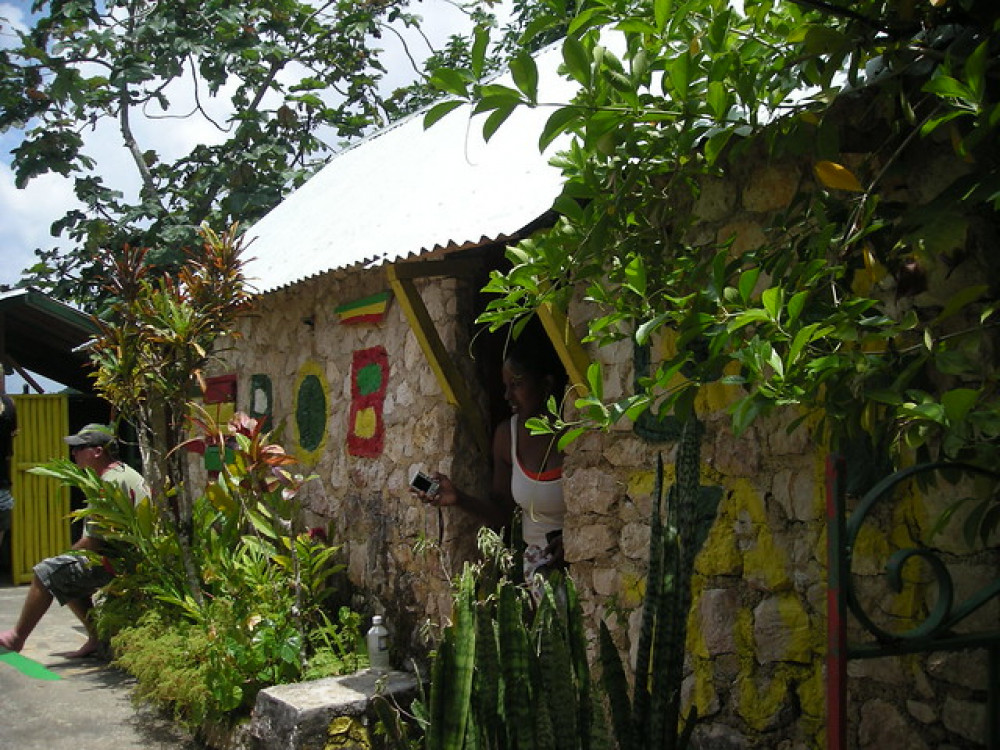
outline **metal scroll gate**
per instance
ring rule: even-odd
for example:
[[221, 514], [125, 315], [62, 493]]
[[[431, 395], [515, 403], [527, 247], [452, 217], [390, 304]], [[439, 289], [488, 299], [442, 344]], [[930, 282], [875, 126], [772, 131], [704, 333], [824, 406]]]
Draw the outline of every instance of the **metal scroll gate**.
[[70, 490], [56, 481], [29, 473], [28, 469], [67, 454], [62, 437], [68, 433], [68, 403], [66, 395], [12, 395], [17, 410], [18, 432], [14, 442], [12, 493], [15, 499], [11, 532], [12, 576], [15, 584], [29, 583], [33, 577], [32, 568], [42, 558], [65, 552], [70, 547]]
[[[987, 681], [983, 745], [989, 750], [1000, 750], [1000, 623], [990, 613], [1000, 600], [1000, 574], [979, 582], [977, 590], [960, 592], [951, 572], [948, 554], [921, 539], [892, 553], [883, 568], [892, 591], [902, 591], [905, 564], [920, 559], [928, 568], [936, 588], [936, 598], [920, 622], [904, 632], [887, 630], [866, 610], [852, 574], [852, 564], [863, 524], [893, 502], [897, 491], [902, 492], [913, 481], [953, 503], [962, 497], [955, 485], [960, 478], [973, 482], [974, 496], [994, 498], [1000, 482], [999, 472], [967, 464], [938, 462], [915, 465], [884, 478], [859, 499], [848, 517], [845, 460], [834, 455], [827, 461], [828, 633], [827, 674], [827, 750], [843, 750], [851, 745], [847, 738], [848, 661], [914, 654], [979, 649], [985, 650]], [[857, 626], [852, 637], [847, 636], [849, 614]], [[988, 616], [973, 624], [977, 613], [985, 611]]]

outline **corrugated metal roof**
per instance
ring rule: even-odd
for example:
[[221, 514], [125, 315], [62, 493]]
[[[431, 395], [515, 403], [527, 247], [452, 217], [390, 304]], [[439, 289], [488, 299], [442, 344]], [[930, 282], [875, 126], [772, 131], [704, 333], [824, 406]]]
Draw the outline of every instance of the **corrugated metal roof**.
[[[422, 112], [387, 128], [335, 156], [332, 161], [246, 232], [253, 239], [246, 268], [247, 281], [260, 292], [268, 292], [335, 269], [359, 265], [374, 266], [437, 248], [500, 239], [521, 229], [546, 212], [562, 186], [559, 170], [547, 164], [556, 148], [539, 153], [538, 138], [552, 107], [518, 108], [487, 144], [481, 136], [483, 117], [471, 119], [471, 107], [465, 104], [425, 131]], [[536, 56], [539, 72], [539, 102], [569, 102], [575, 87], [554, 73], [561, 59], [559, 47], [550, 47]]]
[[9, 358], [19, 366], [32, 372], [83, 392], [93, 391], [92, 368], [88, 355], [78, 349], [98, 332], [90, 316], [50, 297], [33, 288], [26, 288], [0, 293], [0, 321], [3, 327], [3, 344], [5, 348], [0, 354]]

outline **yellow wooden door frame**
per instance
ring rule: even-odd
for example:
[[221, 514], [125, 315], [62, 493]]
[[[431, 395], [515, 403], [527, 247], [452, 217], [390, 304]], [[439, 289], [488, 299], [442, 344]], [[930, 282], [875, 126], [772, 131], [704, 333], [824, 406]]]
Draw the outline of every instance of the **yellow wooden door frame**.
[[586, 375], [590, 360], [570, 323], [566, 314], [546, 302], [536, 312], [566, 371], [571, 385], [577, 397], [585, 397], [589, 391]]
[[15, 584], [30, 583], [33, 574], [32, 568], [41, 559], [68, 551], [70, 544], [70, 490], [55, 480], [30, 474], [28, 469], [57, 457], [66, 456], [67, 448], [62, 438], [68, 433], [68, 400], [64, 394], [12, 395], [17, 411], [18, 431], [14, 441], [14, 454], [12, 468], [12, 492], [15, 501], [11, 532], [12, 576]]

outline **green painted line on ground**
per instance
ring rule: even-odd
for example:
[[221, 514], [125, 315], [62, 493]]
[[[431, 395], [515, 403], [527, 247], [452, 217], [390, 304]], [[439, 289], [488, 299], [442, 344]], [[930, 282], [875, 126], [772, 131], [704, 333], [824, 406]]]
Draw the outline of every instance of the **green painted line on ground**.
[[53, 681], [63, 679], [60, 675], [49, 670], [37, 661], [24, 656], [19, 653], [8, 651], [0, 647], [0, 661], [8, 664], [30, 678]]

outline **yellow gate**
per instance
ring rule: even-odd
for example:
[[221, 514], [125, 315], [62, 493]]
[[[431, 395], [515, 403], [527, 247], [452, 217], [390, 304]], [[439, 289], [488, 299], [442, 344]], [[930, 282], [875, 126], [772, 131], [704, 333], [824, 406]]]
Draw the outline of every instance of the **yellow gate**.
[[11, 532], [12, 576], [15, 584], [28, 583], [32, 578], [32, 567], [43, 558], [64, 552], [70, 547], [70, 490], [56, 481], [29, 473], [27, 469], [68, 454], [62, 437], [68, 433], [68, 403], [65, 395], [13, 395], [17, 411], [18, 433], [15, 439], [12, 472], [12, 493], [15, 500]]

